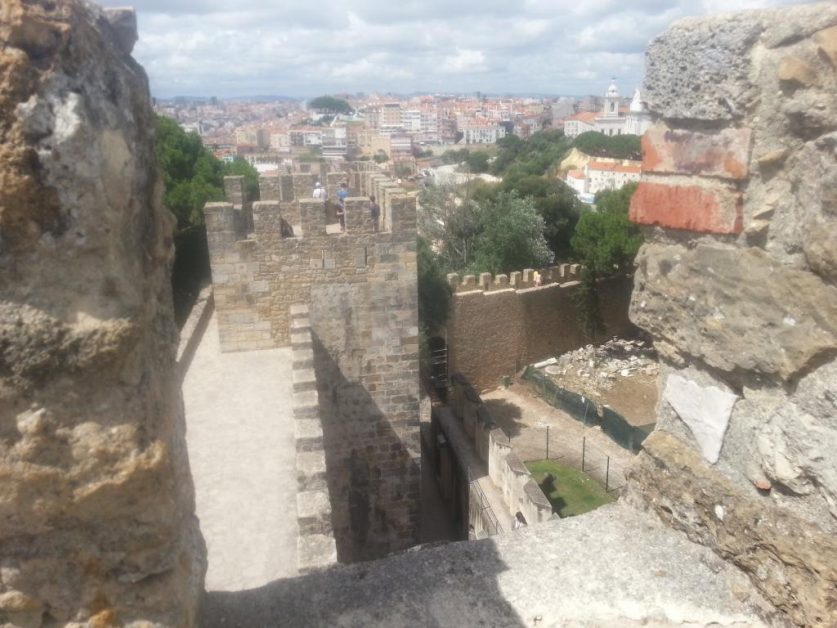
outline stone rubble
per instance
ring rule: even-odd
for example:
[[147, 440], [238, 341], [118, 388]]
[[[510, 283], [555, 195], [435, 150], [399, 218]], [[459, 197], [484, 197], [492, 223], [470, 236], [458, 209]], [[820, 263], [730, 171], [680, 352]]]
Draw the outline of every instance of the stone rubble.
[[[536, 364], [534, 368], [544, 368], [545, 372], [564, 387], [573, 390], [581, 389], [584, 393], [593, 396], [610, 390], [619, 378], [629, 378], [639, 375], [656, 376], [659, 372], [659, 366], [656, 360], [656, 352], [650, 344], [640, 339], [626, 339], [614, 338], [598, 346], [590, 344], [552, 359]], [[569, 382], [576, 382], [576, 386], [570, 385]]]

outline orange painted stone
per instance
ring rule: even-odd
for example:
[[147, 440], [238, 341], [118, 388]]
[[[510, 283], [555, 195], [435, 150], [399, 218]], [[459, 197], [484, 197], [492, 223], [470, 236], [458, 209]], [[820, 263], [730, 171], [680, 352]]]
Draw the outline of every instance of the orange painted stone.
[[727, 234], [736, 234], [741, 232], [742, 228], [741, 194], [728, 188], [715, 185], [710, 187], [670, 185], [646, 182], [641, 182], [633, 196], [630, 208], [630, 219], [635, 223], [704, 233]]
[[642, 136], [643, 172], [714, 176], [736, 180], [746, 179], [748, 175], [748, 166], [751, 132], [749, 128], [729, 128], [716, 132], [708, 133], [669, 128], [663, 124], [655, 124]]

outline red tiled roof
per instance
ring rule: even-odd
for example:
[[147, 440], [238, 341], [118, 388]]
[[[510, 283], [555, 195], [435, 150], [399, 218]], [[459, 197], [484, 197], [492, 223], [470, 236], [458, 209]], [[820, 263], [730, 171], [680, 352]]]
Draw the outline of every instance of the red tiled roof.
[[596, 112], [581, 112], [565, 119], [565, 121], [572, 121], [576, 120], [588, 123], [593, 123], [597, 118], [600, 114]]
[[587, 164], [587, 166], [590, 170], [605, 171], [641, 174], [641, 166], [632, 166], [630, 165], [626, 166], [618, 164], [596, 161], [592, 161]]

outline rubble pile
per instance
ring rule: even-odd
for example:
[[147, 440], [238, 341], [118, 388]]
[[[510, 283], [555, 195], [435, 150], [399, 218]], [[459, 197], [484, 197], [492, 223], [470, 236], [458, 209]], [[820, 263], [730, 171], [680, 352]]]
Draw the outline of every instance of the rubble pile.
[[590, 394], [609, 390], [619, 378], [628, 378], [638, 375], [656, 377], [659, 371], [656, 353], [650, 344], [642, 340], [628, 340], [615, 338], [599, 346], [589, 345], [534, 365], [537, 368], [544, 368], [546, 373], [558, 381], [563, 381], [568, 379], [578, 381], [583, 389]]

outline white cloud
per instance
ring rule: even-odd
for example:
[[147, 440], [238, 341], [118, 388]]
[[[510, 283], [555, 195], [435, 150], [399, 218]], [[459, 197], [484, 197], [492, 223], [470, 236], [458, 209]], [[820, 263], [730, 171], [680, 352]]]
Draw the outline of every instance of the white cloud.
[[[648, 41], [681, 16], [790, 4], [796, 0], [534, 0], [288, 0], [281, 2], [250, 0], [135, 0], [141, 36], [133, 54], [147, 69], [155, 96], [182, 94], [232, 96], [263, 94], [308, 96], [337, 91], [443, 91], [460, 92], [581, 94], [602, 92], [613, 75], [626, 93], [642, 82], [643, 54]], [[124, 0], [104, 0], [104, 5], [121, 6]]]

